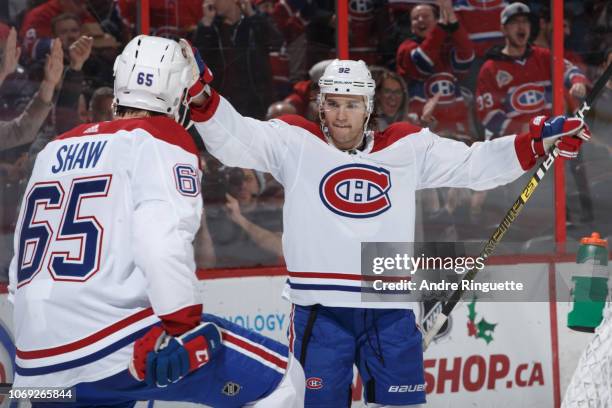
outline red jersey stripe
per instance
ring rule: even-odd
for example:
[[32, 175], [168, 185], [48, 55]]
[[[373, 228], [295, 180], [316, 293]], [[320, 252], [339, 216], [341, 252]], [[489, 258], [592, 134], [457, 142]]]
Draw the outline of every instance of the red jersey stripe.
[[147, 308], [113, 324], [83, 339], [64, 345], [46, 349], [27, 351], [16, 349], [16, 355], [21, 359], [33, 359], [49, 357], [58, 355], [74, 351], [92, 344], [114, 333], [135, 323], [151, 316], [154, 314], [152, 308]]
[[284, 370], [287, 368], [287, 362], [281, 359], [275, 355], [271, 353], [261, 346], [249, 343], [235, 336], [225, 329], [222, 333], [222, 340], [233, 344], [254, 354]]

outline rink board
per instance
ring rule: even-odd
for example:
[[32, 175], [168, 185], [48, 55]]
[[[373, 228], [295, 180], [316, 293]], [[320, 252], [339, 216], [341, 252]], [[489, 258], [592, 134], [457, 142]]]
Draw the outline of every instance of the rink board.
[[[470, 313], [469, 302], [460, 303], [452, 314], [450, 329], [427, 350], [425, 357], [425, 367], [429, 407], [469, 406], [474, 407], [554, 407], [565, 389], [582, 350], [590, 338], [590, 334], [572, 332], [566, 328], [566, 318], [571, 306], [568, 302], [477, 302]], [[199, 288], [207, 312], [221, 316], [236, 323], [282, 342], [286, 342], [286, 332], [289, 322], [289, 303], [279, 297], [286, 279], [281, 268], [241, 271], [237, 270], [200, 273]], [[14, 370], [11, 361], [14, 350], [11, 333], [12, 322], [10, 305], [5, 292], [0, 297], [0, 382], [11, 382]], [[551, 271], [556, 270], [568, 274], [572, 272], [573, 263], [541, 263], [520, 264], [515, 266], [550, 284]], [[194, 404], [183, 404], [156, 402], [152, 404], [138, 403], [138, 407], [188, 407]], [[355, 379], [354, 407], [363, 406], [360, 401], [361, 387], [360, 381]], [[476, 336], [470, 321], [478, 326], [481, 321], [493, 329], [479, 331], [480, 336]]]

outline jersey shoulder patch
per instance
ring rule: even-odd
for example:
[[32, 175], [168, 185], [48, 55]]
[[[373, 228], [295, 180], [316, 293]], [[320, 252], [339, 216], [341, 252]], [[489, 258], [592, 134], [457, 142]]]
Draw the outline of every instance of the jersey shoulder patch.
[[326, 141], [325, 137], [319, 125], [313, 122], [308, 120], [301, 116], [292, 114], [284, 115], [277, 118], [277, 119], [286, 123], [293, 126], [301, 127], [320, 139]]
[[408, 136], [416, 134], [420, 132], [422, 128], [407, 122], [398, 122], [390, 125], [388, 128], [381, 132], [376, 132], [374, 138], [374, 145], [371, 151], [371, 153], [383, 150], [398, 141]]
[[130, 131], [138, 129], [142, 129], [155, 138], [177, 146], [188, 152], [197, 156], [199, 153], [196, 145], [194, 141], [187, 131], [171, 118], [164, 116], [155, 116], [146, 118], [117, 119], [112, 121], [95, 123], [82, 124], [69, 131], [62, 134], [55, 139], [60, 139], [58, 140], [76, 137], [84, 137], [103, 134], [114, 134], [120, 131]]

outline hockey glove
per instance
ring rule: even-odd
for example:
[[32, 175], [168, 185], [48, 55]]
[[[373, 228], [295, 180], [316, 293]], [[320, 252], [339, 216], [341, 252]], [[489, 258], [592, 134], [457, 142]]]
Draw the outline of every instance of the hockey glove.
[[133, 357], [129, 367], [130, 373], [138, 380], [145, 381], [152, 386], [164, 387], [171, 383], [178, 381], [186, 375], [207, 363], [220, 350], [221, 342], [221, 331], [212, 323], [204, 323], [178, 337], [169, 336], [158, 326], [154, 327], [141, 339], [135, 343]]
[[132, 376], [139, 381], [144, 381], [146, 373], [146, 367], [147, 355], [158, 347], [165, 335], [166, 337], [164, 330], [159, 326], [154, 326], [142, 337], [136, 341], [134, 345], [132, 358], [129, 364], [129, 371]]
[[205, 64], [197, 48], [193, 47], [186, 39], [180, 39], [179, 43], [184, 54], [190, 62], [192, 71], [192, 84], [188, 91], [188, 96], [189, 100], [193, 99], [204, 91], [208, 96], [211, 93], [209, 85], [213, 80], [213, 75], [211, 70]]
[[545, 156], [553, 145], [556, 145], [559, 155], [566, 158], [573, 158], [577, 157], [581, 145], [583, 141], [589, 141], [591, 137], [590, 131], [582, 119], [576, 118], [567, 118], [564, 116], [556, 116], [548, 118], [545, 116], [537, 116], [530, 121], [529, 128], [529, 132], [531, 139], [531, 147], [536, 158]]

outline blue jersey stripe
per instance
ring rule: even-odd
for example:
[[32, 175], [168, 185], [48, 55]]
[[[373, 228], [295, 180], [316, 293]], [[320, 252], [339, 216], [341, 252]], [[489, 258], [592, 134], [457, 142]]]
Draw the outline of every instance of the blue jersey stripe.
[[354, 286], [334, 285], [312, 284], [301, 284], [293, 283], [289, 281], [289, 285], [291, 289], [298, 290], [316, 290], [337, 291], [359, 293], [371, 293], [393, 295], [405, 295], [410, 293], [409, 289], [405, 291], [393, 290], [377, 290], [372, 287], [358, 287]]

